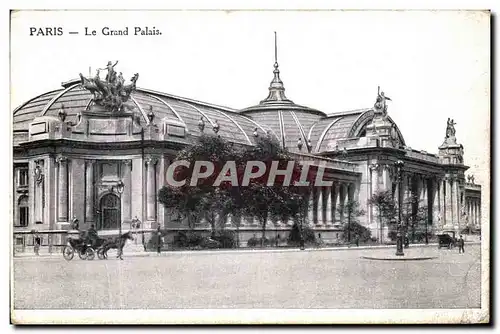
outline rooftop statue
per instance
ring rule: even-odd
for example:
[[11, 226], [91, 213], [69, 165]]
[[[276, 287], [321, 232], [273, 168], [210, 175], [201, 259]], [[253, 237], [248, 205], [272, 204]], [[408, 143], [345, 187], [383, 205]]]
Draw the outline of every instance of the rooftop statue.
[[387, 107], [386, 100], [392, 101], [389, 97], [385, 96], [384, 92], [382, 91], [381, 93], [380, 88], [380, 86], [378, 86], [378, 95], [375, 103], [374, 106], [375, 111], [381, 112], [383, 117], [387, 117]]
[[[117, 75], [114, 69], [118, 62], [117, 60], [114, 65], [109, 60], [107, 67], [103, 69], [96, 69], [96, 75], [92, 78], [86, 78], [80, 72], [81, 85], [88, 90], [94, 95], [93, 99], [94, 103], [100, 106], [105, 107], [107, 111], [114, 112], [118, 112], [123, 111], [124, 103], [129, 99], [130, 95], [136, 88], [136, 83], [140, 74], [137, 73], [130, 79], [131, 83], [127, 85], [124, 85], [125, 81], [121, 72]], [[104, 81], [100, 79], [100, 70], [107, 70], [108, 72]]]
[[446, 137], [446, 138], [455, 137], [455, 133], [456, 133], [454, 125], [456, 125], [456, 124], [453, 119], [448, 118], [447, 122]]

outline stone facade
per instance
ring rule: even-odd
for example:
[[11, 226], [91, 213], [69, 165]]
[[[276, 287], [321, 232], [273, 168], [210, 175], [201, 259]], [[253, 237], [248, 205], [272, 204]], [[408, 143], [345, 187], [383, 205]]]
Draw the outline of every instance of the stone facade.
[[[313, 169], [320, 165], [326, 166], [324, 179], [333, 182], [332, 186], [311, 188], [307, 221], [326, 240], [336, 240], [346, 220], [345, 203], [357, 200], [366, 214], [360, 219], [379, 240], [387, 237], [387, 227], [379, 227], [376, 209], [368, 204], [370, 197], [380, 191], [390, 191], [397, 199], [401, 191], [403, 199], [418, 198], [417, 205], [427, 207], [428, 221], [433, 231], [452, 230], [459, 232], [468, 226], [480, 228], [481, 187], [465, 180], [466, 167], [463, 162], [463, 149], [454, 136], [448, 136], [435, 154], [414, 150], [407, 146], [401, 133], [390, 117], [372, 108], [327, 115], [323, 112], [296, 104], [286, 98], [276, 62], [269, 96], [258, 105], [241, 111], [139, 88], [131, 94], [124, 111], [109, 113], [92, 103], [92, 95], [76, 80], [63, 83], [63, 89], [38, 96], [14, 110], [14, 178], [13, 217], [15, 230], [67, 230], [75, 217], [80, 221], [80, 229], [88, 229], [93, 223], [102, 234], [116, 234], [120, 223], [123, 230], [130, 230], [135, 219], [141, 222], [141, 228], [155, 228], [159, 225], [168, 230], [175, 231], [186, 229], [186, 222], [179, 220], [175, 212], [170, 212], [157, 202], [157, 192], [165, 183], [166, 171], [177, 152], [194, 141], [203, 132], [214, 132], [238, 145], [253, 145], [257, 135], [272, 135], [301, 162], [311, 164]], [[226, 223], [227, 228], [239, 229], [242, 240], [247, 239], [260, 230], [257, 222], [230, 216]], [[285, 235], [293, 222], [268, 222], [269, 230]], [[395, 163], [398, 159], [404, 161], [402, 189], [396, 181]], [[206, 221], [201, 219], [195, 229], [208, 230]]]

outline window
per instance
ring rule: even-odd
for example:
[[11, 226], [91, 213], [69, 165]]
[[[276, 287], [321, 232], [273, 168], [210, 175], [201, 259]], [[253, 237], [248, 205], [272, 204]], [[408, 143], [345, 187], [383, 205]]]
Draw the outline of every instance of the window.
[[28, 169], [26, 168], [21, 168], [20, 170], [19, 168], [18, 181], [18, 186], [28, 186]]
[[28, 198], [27, 196], [23, 196], [19, 199], [18, 204], [18, 208], [19, 216], [18, 225], [22, 227], [24, 227], [28, 226], [29, 216], [29, 209]]
[[102, 179], [105, 180], [112, 180], [117, 179], [119, 175], [118, 170], [118, 164], [113, 162], [109, 162], [105, 163], [101, 163], [101, 171]]

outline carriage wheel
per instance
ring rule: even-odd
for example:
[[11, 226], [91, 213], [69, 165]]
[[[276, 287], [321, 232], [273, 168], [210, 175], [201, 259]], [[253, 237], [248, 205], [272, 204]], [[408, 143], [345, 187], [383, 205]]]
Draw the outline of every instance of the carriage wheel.
[[97, 255], [100, 260], [104, 260], [105, 259], [104, 250], [103, 248], [99, 248], [97, 251]]
[[78, 254], [81, 260], [86, 260], [87, 258], [86, 252], [80, 249], [79, 251], [78, 249]]
[[86, 259], [89, 260], [93, 260], [95, 257], [95, 250], [94, 252], [93, 248], [89, 247], [88, 249], [87, 247], [86, 254]]
[[73, 259], [74, 255], [74, 250], [71, 246], [67, 245], [66, 245], [63, 250], [63, 256], [65, 260], [69, 261]]

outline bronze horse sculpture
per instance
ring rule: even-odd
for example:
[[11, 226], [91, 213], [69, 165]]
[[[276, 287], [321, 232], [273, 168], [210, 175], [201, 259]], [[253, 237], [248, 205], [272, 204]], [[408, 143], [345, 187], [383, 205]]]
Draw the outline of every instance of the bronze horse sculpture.
[[105, 107], [111, 111], [121, 111], [124, 102], [128, 101], [130, 95], [136, 88], [136, 83], [140, 75], [137, 73], [130, 79], [131, 83], [127, 85], [121, 86], [121, 83], [103, 81], [99, 77], [99, 71], [96, 75], [94, 78], [86, 78], [80, 73], [79, 75], [81, 80], [80, 83], [84, 88], [91, 92], [94, 96], [93, 100], [97, 104]]

